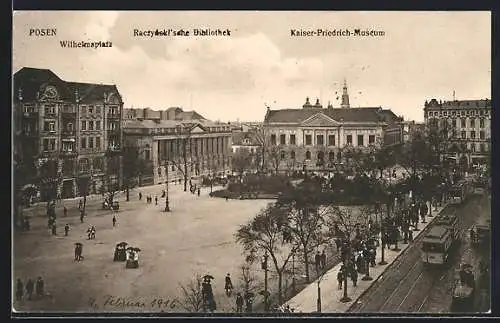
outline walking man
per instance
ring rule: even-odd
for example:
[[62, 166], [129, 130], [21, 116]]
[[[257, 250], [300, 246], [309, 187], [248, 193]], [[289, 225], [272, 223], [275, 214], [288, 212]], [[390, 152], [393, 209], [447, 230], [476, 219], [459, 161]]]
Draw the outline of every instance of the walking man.
[[236, 312], [238, 313], [242, 313], [243, 311], [243, 307], [244, 301], [242, 296], [241, 293], [238, 292], [236, 298]]
[[158, 198], [159, 197], [155, 196], [155, 205], [158, 205]]
[[64, 217], [67, 217], [67, 213], [68, 211], [66, 205], [65, 207], [64, 205], [63, 210]]
[[80, 220], [82, 224], [84, 221], [84, 211], [82, 208], [80, 211]]
[[351, 273], [351, 277], [353, 284], [354, 288], [355, 287], [357, 286], [358, 274], [357, 270], [352, 270]]
[[323, 250], [320, 258], [320, 267], [322, 270], [325, 269], [326, 265], [326, 255], [325, 250]]
[[43, 298], [44, 294], [44, 282], [41, 276], [39, 276], [36, 282], [36, 291], [37, 297], [42, 298]]
[[315, 256], [315, 268], [318, 273], [320, 268], [321, 262], [321, 255], [318, 250]]
[[26, 290], [28, 298], [28, 300], [31, 300], [32, 298], [33, 293], [34, 289], [34, 284], [30, 277], [27, 282], [26, 285]]
[[341, 270], [340, 269], [337, 275], [338, 287], [339, 290], [342, 289], [343, 275], [343, 271]]
[[16, 297], [16, 300], [20, 301], [21, 300], [22, 300], [24, 292], [24, 287], [22, 281], [19, 279], [17, 279]]
[[117, 226], [116, 225], [116, 220], [117, 222], [116, 217], [114, 214], [112, 219], [113, 227]]
[[69, 224], [66, 224], [64, 228], [65, 234], [65, 236], [68, 236], [69, 228]]
[[200, 187], [199, 189], [198, 187], [197, 192], [198, 198], [200, 195]]
[[142, 200], [142, 194], [140, 191], [138, 195], [139, 196], [139, 200]]
[[52, 232], [52, 235], [57, 235], [56, 228], [56, 226], [55, 221], [54, 221], [51, 228]]

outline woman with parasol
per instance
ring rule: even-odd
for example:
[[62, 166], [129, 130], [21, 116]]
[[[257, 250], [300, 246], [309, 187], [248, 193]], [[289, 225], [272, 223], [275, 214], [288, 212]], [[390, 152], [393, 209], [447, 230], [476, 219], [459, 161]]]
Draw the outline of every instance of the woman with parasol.
[[114, 253], [114, 260], [112, 261], [126, 261], [126, 246], [129, 245], [125, 242], [121, 242], [116, 245]]
[[141, 250], [140, 248], [134, 247], [128, 247], [127, 249], [126, 268], [137, 268], [139, 267], [138, 262], [139, 255], [138, 257], [138, 255]]
[[214, 278], [214, 277], [210, 275], [206, 275], [204, 276], [203, 277], [202, 288], [203, 306], [205, 310], [209, 309], [208, 310], [213, 312], [216, 308], [216, 304], [214, 298], [212, 289], [211, 282]]

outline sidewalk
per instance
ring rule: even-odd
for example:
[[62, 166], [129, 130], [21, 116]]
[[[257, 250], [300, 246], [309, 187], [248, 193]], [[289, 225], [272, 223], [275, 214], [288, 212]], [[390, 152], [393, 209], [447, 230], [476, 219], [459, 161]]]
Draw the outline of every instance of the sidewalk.
[[[351, 302], [343, 303], [339, 300], [343, 297], [343, 289], [338, 289], [337, 275], [343, 263], [339, 263], [326, 273], [320, 281], [322, 313], [345, 313], [369, 287], [379, 279], [387, 268], [408, 248], [409, 244], [397, 243], [401, 251], [395, 251], [386, 249], [384, 257], [388, 264], [383, 266], [379, 265], [381, 250], [381, 245], [377, 249], [377, 265], [374, 267], [370, 267], [370, 276], [374, 279], [369, 281], [362, 281], [364, 274], [359, 274], [357, 287], [352, 287], [352, 281], [348, 279], [348, 295], [352, 300]], [[317, 311], [318, 279], [309, 285], [293, 298], [284, 304], [294, 308], [296, 313], [312, 313]], [[426, 217], [427, 223], [419, 223], [418, 227], [420, 231], [414, 231], [414, 239], [416, 239], [433, 220], [443, 210], [445, 206], [437, 207], [437, 212], [432, 208], [432, 213], [433, 217]]]

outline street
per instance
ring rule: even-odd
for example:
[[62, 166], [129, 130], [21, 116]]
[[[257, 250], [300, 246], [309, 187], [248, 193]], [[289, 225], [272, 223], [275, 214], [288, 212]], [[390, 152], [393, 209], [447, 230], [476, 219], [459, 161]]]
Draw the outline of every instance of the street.
[[460, 229], [462, 233], [461, 243], [457, 247], [448, 264], [443, 267], [434, 267], [424, 266], [420, 259], [419, 243], [424, 235], [419, 236], [405, 254], [401, 256], [365, 294], [350, 308], [349, 312], [373, 313], [377, 312], [396, 313], [449, 313], [450, 309], [455, 270], [458, 264], [463, 261], [471, 263], [477, 262], [475, 251], [470, 247], [469, 229], [480, 217], [488, 217], [490, 213], [490, 199], [486, 196], [473, 196], [466, 201], [464, 205], [456, 206], [448, 206], [441, 214], [447, 214], [456, 213], [460, 220]]
[[[120, 198], [120, 210], [116, 212], [117, 224], [114, 228], [112, 224], [112, 215], [110, 211], [99, 210], [100, 201], [89, 202], [85, 223], [81, 223], [75, 210], [70, 211], [68, 217], [64, 218], [61, 211], [57, 210], [58, 236], [51, 236], [46, 226], [47, 220], [45, 216], [31, 216], [32, 230], [28, 232], [16, 233], [14, 239], [14, 276], [25, 281], [29, 278], [34, 279], [40, 276], [44, 279], [47, 296], [40, 300], [14, 302], [14, 308], [19, 311], [87, 311], [180, 312], [184, 311], [181, 305], [183, 297], [180, 286], [189, 283], [196, 275], [212, 274], [215, 278], [212, 284], [219, 311], [231, 311], [235, 300], [224, 295], [224, 275], [231, 273], [234, 286], [238, 286], [238, 278], [244, 258], [240, 246], [235, 243], [234, 234], [239, 226], [254, 217], [270, 200], [224, 200], [207, 196], [211, 189], [203, 188], [200, 197], [183, 191], [181, 185], [172, 185], [170, 192], [171, 213], [164, 213], [165, 199], [159, 198], [158, 207], [154, 202], [154, 194], [160, 196], [163, 186], [141, 187], [143, 201], [138, 200], [137, 191], [131, 192], [129, 203]], [[122, 240], [142, 250], [138, 269], [125, 269], [125, 263], [112, 261], [115, 245]], [[73, 262], [75, 242], [83, 243], [83, 262]], [[86, 231], [90, 223], [97, 228], [96, 240], [87, 240]], [[129, 305], [110, 301], [110, 296], [126, 299]], [[69, 236], [65, 237], [63, 227], [67, 222], [70, 226]], [[153, 203], [147, 205], [144, 197], [152, 193]], [[175, 304], [175, 306], [158, 306], [158, 298], [162, 299], [161, 303]]]

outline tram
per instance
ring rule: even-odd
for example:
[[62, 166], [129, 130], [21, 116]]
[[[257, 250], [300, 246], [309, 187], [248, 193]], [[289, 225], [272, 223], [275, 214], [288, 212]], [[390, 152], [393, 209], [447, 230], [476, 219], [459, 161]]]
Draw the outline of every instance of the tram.
[[433, 225], [436, 226], [442, 226], [449, 230], [451, 234], [454, 241], [458, 240], [460, 239], [460, 235], [459, 220], [457, 216], [452, 214], [449, 214], [445, 215], [441, 215], [437, 218], [434, 220]]
[[424, 237], [422, 241], [421, 248], [421, 259], [424, 264], [429, 264], [442, 265], [446, 263], [448, 259], [449, 255], [454, 239], [451, 230], [450, 230], [444, 226], [439, 225], [432, 227], [429, 231]]
[[464, 202], [471, 193], [472, 186], [469, 182], [465, 180], [462, 180], [452, 186], [450, 190], [450, 194], [449, 203], [452, 204], [460, 204]]

